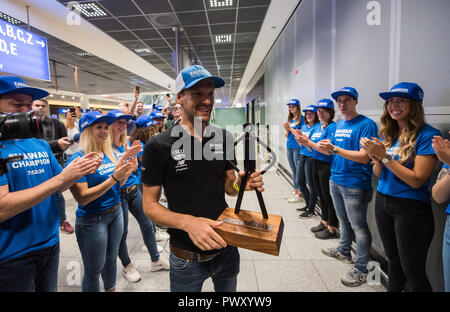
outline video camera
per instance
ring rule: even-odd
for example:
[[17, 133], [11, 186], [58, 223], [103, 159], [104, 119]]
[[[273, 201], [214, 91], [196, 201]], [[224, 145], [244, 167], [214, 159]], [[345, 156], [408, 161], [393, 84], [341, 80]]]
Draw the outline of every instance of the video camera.
[[24, 113], [8, 113], [0, 115], [0, 140], [22, 139], [33, 138], [43, 138], [43, 132], [42, 123], [36, 111], [32, 111]]

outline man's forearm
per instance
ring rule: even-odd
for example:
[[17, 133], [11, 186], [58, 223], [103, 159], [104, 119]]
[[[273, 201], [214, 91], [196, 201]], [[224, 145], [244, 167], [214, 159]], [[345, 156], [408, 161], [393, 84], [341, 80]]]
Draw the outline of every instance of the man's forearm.
[[67, 182], [60, 174], [32, 188], [14, 192], [10, 192], [0, 198], [0, 223], [5, 221], [26, 210], [40, 203], [53, 194], [61, 189]]

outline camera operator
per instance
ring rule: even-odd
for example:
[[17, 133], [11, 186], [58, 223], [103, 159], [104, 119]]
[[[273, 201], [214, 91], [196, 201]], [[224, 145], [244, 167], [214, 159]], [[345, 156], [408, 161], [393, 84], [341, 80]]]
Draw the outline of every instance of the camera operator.
[[[77, 159], [63, 170], [54, 156], [49, 145], [46, 141], [28, 136], [18, 139], [8, 139], [19, 135], [14, 131], [6, 130], [19, 125], [12, 124], [18, 122], [27, 123], [31, 129], [31, 123], [39, 120], [14, 119], [17, 114], [1, 116], [0, 131], [2, 140], [0, 147], [0, 157], [3, 158], [14, 155], [22, 155], [24, 159], [10, 163], [8, 172], [0, 177], [0, 292], [11, 291], [56, 291], [59, 259], [59, 216], [58, 205], [55, 193], [66, 189], [82, 176], [95, 171], [100, 164], [93, 153]], [[47, 91], [29, 87], [21, 78], [13, 76], [0, 76], [0, 111], [4, 113], [25, 113], [32, 110], [32, 101], [42, 98], [48, 95]], [[24, 124], [20, 124], [20, 129], [26, 129]], [[9, 122], [8, 126], [2, 126]]]
[[[46, 99], [33, 100], [32, 109], [39, 112], [39, 115], [42, 122], [44, 135], [43, 139], [48, 142], [54, 154], [54, 155], [61, 167], [64, 167], [65, 160], [64, 157], [64, 151], [68, 149], [73, 143], [68, 136], [65, 125], [60, 120], [48, 117], [49, 105]], [[61, 193], [57, 193], [57, 197], [60, 215], [60, 230], [68, 234], [72, 234], [75, 230], [70, 223], [66, 220], [65, 205], [65, 201], [64, 197]]]

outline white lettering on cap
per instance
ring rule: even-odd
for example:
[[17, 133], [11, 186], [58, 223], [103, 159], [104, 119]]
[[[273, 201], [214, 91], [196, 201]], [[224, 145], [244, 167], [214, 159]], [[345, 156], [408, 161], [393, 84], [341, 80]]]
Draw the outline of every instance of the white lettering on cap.
[[17, 88], [28, 87], [28, 85], [26, 83], [22, 82], [14, 82], [15, 87]]
[[190, 72], [190, 76], [193, 78], [201, 75], [209, 76], [207, 72], [204, 70], [195, 70]]
[[326, 106], [329, 104], [326, 102], [319, 102], [319, 106]]
[[408, 93], [408, 89], [406, 88], [397, 88], [390, 91], [393, 92], [397, 92], [404, 93]]
[[86, 126], [88, 126], [86, 125], [90, 122], [87, 121], [85, 122], [81, 125], [81, 128], [84, 128]]

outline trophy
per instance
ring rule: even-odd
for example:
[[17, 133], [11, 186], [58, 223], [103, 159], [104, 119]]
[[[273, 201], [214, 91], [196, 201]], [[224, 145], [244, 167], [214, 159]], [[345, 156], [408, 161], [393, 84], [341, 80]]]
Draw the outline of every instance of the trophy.
[[[282, 217], [277, 215], [268, 214], [261, 192], [255, 189], [261, 212], [246, 211], [240, 209], [247, 181], [251, 173], [255, 171], [256, 167], [256, 162], [255, 141], [258, 141], [272, 156], [272, 161], [261, 173], [261, 175], [276, 163], [276, 156], [266, 144], [253, 134], [253, 125], [246, 123], [244, 126], [244, 133], [234, 144], [235, 147], [240, 141], [244, 140], [244, 169], [245, 173], [240, 186], [235, 209], [231, 208], [226, 208], [216, 221], [223, 221], [222, 225], [214, 229], [229, 245], [278, 256], [280, 248], [284, 225]], [[241, 171], [230, 161], [229, 161], [237, 172]]]

